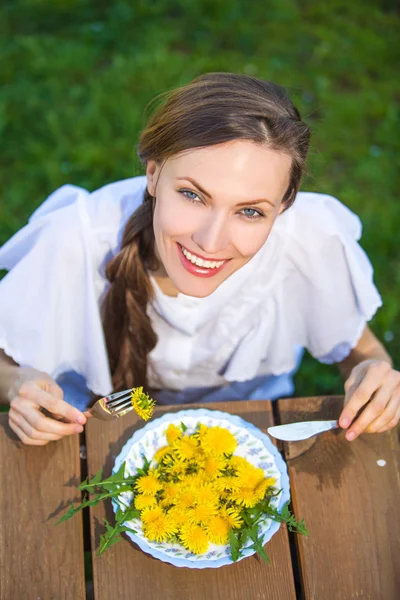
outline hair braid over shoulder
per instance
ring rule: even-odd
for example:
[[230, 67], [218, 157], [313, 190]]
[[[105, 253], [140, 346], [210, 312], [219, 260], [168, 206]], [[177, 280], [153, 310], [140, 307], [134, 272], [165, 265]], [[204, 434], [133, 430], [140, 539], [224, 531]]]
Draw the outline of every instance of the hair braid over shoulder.
[[154, 253], [154, 238], [152, 222], [153, 200], [146, 189], [143, 204], [133, 213], [125, 227], [120, 252], [107, 264], [106, 275], [111, 285], [104, 299], [102, 309], [103, 321], [114, 391], [126, 389], [142, 385], [146, 387], [147, 355], [156, 346], [157, 338], [147, 314], [147, 305], [153, 294], [148, 269], [156, 268], [156, 259]]

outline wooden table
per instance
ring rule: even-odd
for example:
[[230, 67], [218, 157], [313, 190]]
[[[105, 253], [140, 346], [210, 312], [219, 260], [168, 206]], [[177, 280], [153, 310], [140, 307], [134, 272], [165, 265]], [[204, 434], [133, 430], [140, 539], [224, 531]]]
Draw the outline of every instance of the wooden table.
[[[27, 447], [16, 441], [7, 424], [7, 414], [0, 415], [0, 444], [1, 458], [0, 483], [0, 600], [80, 600], [85, 598], [99, 600], [241, 600], [252, 599], [286, 600], [298, 598], [321, 600], [392, 600], [400, 598], [400, 496], [398, 431], [376, 435], [365, 435], [349, 444], [341, 431], [329, 432], [304, 442], [286, 443], [281, 448], [288, 465], [293, 506], [297, 518], [304, 517], [310, 537], [291, 535], [283, 525], [266, 546], [271, 566], [253, 556], [229, 566], [206, 570], [177, 568], [145, 554], [126, 538], [97, 558], [95, 552], [105, 517], [112, 519], [111, 507], [101, 505], [58, 526], [54, 526], [65, 506], [78, 497], [76, 486], [87, 474], [93, 475], [103, 466], [105, 475], [110, 473], [115, 459], [123, 445], [142, 424], [133, 413], [109, 425], [93, 419], [86, 428], [87, 461], [80, 458], [81, 438], [69, 437], [43, 447]], [[269, 401], [250, 401], [203, 405], [209, 409], [216, 409], [237, 414], [265, 431], [269, 425], [301, 420], [338, 418], [343, 401], [341, 397], [282, 399], [274, 408]], [[93, 586], [85, 581], [84, 545], [92, 549]], [[167, 409], [172, 412], [185, 408], [179, 405]], [[161, 415], [166, 409], [158, 408], [156, 414]], [[90, 521], [90, 535], [84, 536]]]

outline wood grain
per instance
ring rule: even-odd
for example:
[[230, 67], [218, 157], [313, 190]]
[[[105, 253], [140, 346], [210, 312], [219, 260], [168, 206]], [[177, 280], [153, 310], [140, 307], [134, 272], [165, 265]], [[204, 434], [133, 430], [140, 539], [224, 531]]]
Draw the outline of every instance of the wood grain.
[[[358, 598], [365, 600], [394, 600], [399, 598], [400, 590], [400, 493], [398, 463], [399, 442], [396, 430], [390, 433], [363, 435], [352, 443], [346, 441], [343, 430], [335, 430], [302, 442], [284, 443], [284, 451], [287, 459], [292, 489], [292, 499], [295, 513], [298, 518], [304, 517], [310, 537], [296, 536], [300, 557], [302, 580], [306, 599], [321, 600], [340, 600]], [[279, 415], [282, 424], [299, 420], [336, 419], [339, 415], [344, 402], [342, 397], [287, 399], [278, 402]], [[386, 465], [382, 467], [377, 464], [378, 459], [386, 460]]]
[[78, 436], [70, 436], [42, 447], [24, 446], [8, 427], [8, 414], [0, 414], [0, 453], [1, 457], [0, 480], [0, 600], [71, 600], [85, 599], [85, 586], [82, 523], [80, 516], [75, 516], [71, 521], [54, 526], [60, 515], [60, 508], [70, 504], [73, 499], [80, 497], [76, 493], [80, 473]]
[[[227, 598], [232, 600], [263, 599], [275, 600], [295, 599], [295, 593], [288, 538], [286, 527], [282, 526], [265, 548], [273, 564], [269, 565], [253, 556], [234, 564], [216, 569], [200, 569], [179, 568], [155, 559], [142, 551], [126, 538], [108, 550], [99, 557], [93, 556], [94, 587], [96, 600], [108, 600], [113, 597], [122, 600], [152, 600], [161, 598], [165, 600], [219, 600]], [[131, 413], [121, 419], [110, 423], [105, 423], [93, 419], [87, 426], [87, 447], [89, 472], [92, 476], [103, 466], [105, 475], [110, 473], [115, 459], [124, 444], [143, 423]], [[269, 401], [208, 404], [201, 407], [220, 410], [241, 416], [264, 430], [274, 422]], [[104, 516], [110, 521], [114, 521], [111, 506], [98, 505], [91, 510], [92, 547], [97, 547]], [[168, 412], [175, 412], [189, 407], [180, 405], [157, 409], [155, 416]], [[202, 405], [190, 406], [196, 409]]]

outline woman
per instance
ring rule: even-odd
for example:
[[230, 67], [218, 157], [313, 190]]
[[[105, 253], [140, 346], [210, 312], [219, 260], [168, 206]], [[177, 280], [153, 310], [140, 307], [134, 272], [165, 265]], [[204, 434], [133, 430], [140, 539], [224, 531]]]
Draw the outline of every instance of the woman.
[[[305, 347], [320, 361], [338, 364], [345, 378], [346, 404], [339, 421], [350, 441], [362, 432], [381, 432], [397, 425], [400, 415], [400, 374], [392, 369], [391, 358], [366, 325], [382, 302], [372, 282], [372, 267], [357, 242], [360, 236], [360, 220], [336, 199], [320, 194], [298, 193], [309, 144], [309, 129], [281, 87], [244, 75], [219, 73], [201, 76], [190, 84], [167, 95], [140, 137], [139, 154], [147, 175], [114, 183], [91, 194], [71, 185], [58, 190], [33, 214], [28, 225], [15, 235], [0, 251], [0, 266], [10, 271], [0, 285], [1, 332], [0, 396], [10, 402], [9, 425], [25, 444], [41, 445], [82, 430], [91, 393], [103, 394], [144, 384], [160, 403], [283, 397], [293, 392], [291, 376], [298, 366]], [[356, 420], [358, 410], [369, 403]]]

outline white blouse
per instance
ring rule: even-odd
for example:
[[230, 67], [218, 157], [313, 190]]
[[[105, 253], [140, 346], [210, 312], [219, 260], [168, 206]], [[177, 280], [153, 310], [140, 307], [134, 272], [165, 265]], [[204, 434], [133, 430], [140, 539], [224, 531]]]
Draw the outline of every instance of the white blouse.
[[[159, 341], [149, 357], [148, 377], [151, 387], [178, 391], [188, 388], [228, 386], [231, 382], [243, 382], [262, 376], [288, 374], [297, 366], [299, 349], [305, 348], [321, 362], [331, 363], [343, 360], [357, 343], [366, 323], [381, 304], [381, 298], [373, 283], [373, 270], [367, 256], [357, 242], [361, 235], [360, 219], [336, 199], [327, 195], [301, 192], [291, 208], [278, 217], [267, 241], [252, 260], [222, 283], [210, 296], [200, 299], [180, 294], [176, 297], [165, 296], [152, 277], [155, 297], [148, 310]], [[99, 308], [108, 283], [103, 272], [108, 260], [119, 251], [123, 230], [128, 219], [141, 202], [146, 183], [145, 177], [136, 177], [108, 185], [92, 193], [76, 186], [66, 185], [57, 190], [34, 212], [27, 225], [12, 237], [0, 250], [0, 267], [10, 271], [0, 283], [0, 347], [19, 364], [32, 366], [48, 373], [54, 378], [71, 371], [80, 374], [94, 393], [104, 395], [110, 392], [112, 386]]]

